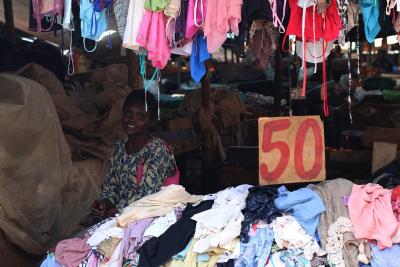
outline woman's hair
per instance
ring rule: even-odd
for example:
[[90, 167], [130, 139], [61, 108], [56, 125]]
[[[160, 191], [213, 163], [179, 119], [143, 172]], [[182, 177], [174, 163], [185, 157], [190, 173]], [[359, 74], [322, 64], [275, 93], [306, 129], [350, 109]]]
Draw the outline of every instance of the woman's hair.
[[147, 103], [147, 109], [150, 114], [151, 121], [157, 117], [157, 102], [155, 98], [151, 93], [147, 92], [146, 94], [144, 90], [133, 90], [126, 98], [123, 107], [123, 112], [125, 111], [127, 107], [138, 104], [139, 105], [146, 105], [146, 101]]

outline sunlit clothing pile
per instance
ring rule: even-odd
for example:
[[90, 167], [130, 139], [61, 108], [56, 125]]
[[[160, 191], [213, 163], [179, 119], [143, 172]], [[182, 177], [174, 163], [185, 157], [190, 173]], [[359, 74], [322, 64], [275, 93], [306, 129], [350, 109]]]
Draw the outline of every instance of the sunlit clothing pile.
[[229, 188], [211, 195], [201, 196], [189, 195], [182, 186], [172, 185], [164, 188], [159, 192], [140, 199], [123, 209], [117, 217], [107, 219], [88, 229], [83, 236], [77, 237], [59, 242], [53, 254], [49, 253], [42, 266], [87, 267], [106, 266], [110, 267], [131, 266], [149, 267], [164, 266], [168, 267], [261, 266], [275, 267], [280, 266], [299, 267], [322, 266], [349, 267], [368, 266], [377, 267], [400, 266], [400, 230], [399, 226], [400, 202], [400, 187], [386, 189], [377, 184], [357, 185], [345, 179], [336, 179], [292, 191], [288, 190], [284, 187], [240, 185], [234, 188]]

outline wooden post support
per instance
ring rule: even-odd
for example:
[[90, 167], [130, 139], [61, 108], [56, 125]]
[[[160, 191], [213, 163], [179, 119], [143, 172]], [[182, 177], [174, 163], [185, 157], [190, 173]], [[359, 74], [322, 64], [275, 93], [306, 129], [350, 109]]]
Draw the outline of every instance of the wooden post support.
[[389, 143], [377, 142], [373, 142], [372, 169], [372, 174], [374, 173], [381, 168], [387, 165], [395, 159], [397, 155], [397, 148], [398, 148], [397, 144]]
[[127, 51], [128, 61], [128, 86], [133, 90], [140, 89], [142, 84], [141, 83], [141, 77], [139, 71], [139, 61], [138, 57], [132, 50], [128, 49]]
[[211, 93], [210, 82], [209, 74], [210, 68], [210, 60], [208, 60], [205, 62], [206, 68], [206, 73], [202, 79], [201, 82], [201, 88], [202, 104], [205, 110], [208, 109], [208, 108], [210, 104], [210, 97]]
[[12, 0], [3, 0], [4, 10], [5, 21], [6, 29], [6, 33], [7, 39], [13, 43], [17, 42], [16, 41], [16, 33], [14, 23], [13, 15]]
[[274, 91], [274, 106], [279, 109], [280, 105], [281, 99], [280, 95], [281, 91], [282, 69], [282, 60], [281, 41], [283, 40], [278, 40], [278, 44], [275, 55], [275, 72], [274, 83], [276, 88]]

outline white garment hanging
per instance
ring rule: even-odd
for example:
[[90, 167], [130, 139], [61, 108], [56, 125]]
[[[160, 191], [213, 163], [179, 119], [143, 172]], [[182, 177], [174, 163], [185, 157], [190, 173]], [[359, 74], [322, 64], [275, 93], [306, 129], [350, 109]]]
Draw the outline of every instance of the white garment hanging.
[[[305, 58], [307, 62], [312, 63], [319, 63], [323, 62], [324, 58], [323, 57], [323, 41], [321, 38], [320, 40], [314, 43], [311, 42], [307, 42], [306, 45]], [[296, 53], [303, 61], [303, 42], [296, 40]], [[329, 41], [327, 45], [325, 52], [325, 57], [326, 59], [329, 55], [331, 50], [333, 49], [334, 41]], [[315, 48], [314, 50], [314, 45], [315, 43]]]
[[64, 29], [72, 31], [75, 30], [74, 27], [73, 21], [72, 4], [72, 0], [64, 0], [64, 13], [62, 25]]
[[139, 51], [140, 45], [136, 42], [136, 38], [138, 34], [141, 22], [145, 12], [144, 5], [145, 0], [132, 0], [129, 4], [129, 8], [125, 30], [123, 41], [123, 47], [136, 51]]
[[185, 45], [186, 46], [180, 47], [176, 47], [171, 50], [172, 55], [173, 54], [185, 56], [190, 56], [192, 51], [192, 42], [190, 42]]

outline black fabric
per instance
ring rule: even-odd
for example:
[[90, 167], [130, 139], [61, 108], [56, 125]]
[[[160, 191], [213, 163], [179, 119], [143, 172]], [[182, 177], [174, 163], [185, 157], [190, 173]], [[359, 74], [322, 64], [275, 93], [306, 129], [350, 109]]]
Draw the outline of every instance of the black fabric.
[[246, 208], [242, 210], [242, 212], [245, 218], [242, 223], [241, 232], [241, 242], [246, 244], [249, 240], [249, 231], [252, 224], [257, 222], [260, 220], [267, 221], [265, 222], [270, 223], [277, 217], [282, 216], [282, 214], [275, 206], [274, 201], [277, 196], [277, 191], [275, 188], [268, 186], [264, 186], [260, 187], [254, 187], [249, 189], [249, 193], [246, 200]]
[[393, 14], [391, 13], [388, 17], [386, 14], [386, 1], [381, 1], [381, 2], [379, 5], [379, 15], [378, 19], [381, 29], [381, 33], [385, 35], [392, 35], [390, 34], [394, 32], [393, 22], [392, 24], [393, 17]]
[[175, 33], [175, 41], [178, 42], [179, 42], [186, 39], [185, 36], [186, 28], [186, 24], [188, 9], [189, 1], [187, 0], [181, 0], [181, 7], [179, 16], [176, 18]]
[[[251, 25], [253, 20], [262, 19], [273, 22], [272, 10], [268, 1], [262, 0], [243, 0], [242, 13], [242, 19], [239, 25], [239, 36], [237, 37], [239, 48], [239, 57], [245, 57], [246, 55], [244, 49], [244, 44], [246, 40], [248, 30]], [[277, 15], [281, 20], [283, 16], [283, 12], [284, 0], [276, 0], [277, 4]], [[288, 19], [289, 4], [287, 2], [285, 20], [282, 25], [287, 25]]]
[[400, 156], [393, 161], [387, 165], [376, 171], [372, 176], [373, 183], [376, 183], [386, 188], [390, 189], [400, 185]]
[[189, 203], [182, 213], [182, 217], [163, 234], [157, 238], [153, 238], [146, 242], [138, 251], [140, 256], [139, 263], [139, 267], [157, 267], [165, 263], [187, 246], [194, 235], [196, 226], [196, 222], [190, 218], [194, 215], [210, 209], [215, 201], [209, 200], [201, 202], [197, 207], [190, 204]]
[[217, 263], [217, 267], [234, 267], [234, 260], [229, 260], [228, 262], [224, 263]]
[[[359, 40], [357, 40], [357, 27], [353, 27], [347, 35], [346, 40], [349, 41], [355, 42], [357, 41], [362, 42], [366, 42], [365, 30], [364, 25], [363, 17], [360, 13], [359, 17], [359, 21], [358, 32]], [[394, 29], [392, 24], [391, 26], [385, 29], [382, 29], [376, 37], [376, 39], [379, 38], [385, 38], [392, 35], [396, 35], [397, 34]], [[383, 16], [379, 15], [379, 19], [378, 20], [380, 24], [381, 27], [383, 25], [380, 23], [389, 23], [387, 19], [386, 18], [382, 19], [381, 17]], [[391, 22], [391, 17], [390, 20]]]

